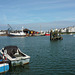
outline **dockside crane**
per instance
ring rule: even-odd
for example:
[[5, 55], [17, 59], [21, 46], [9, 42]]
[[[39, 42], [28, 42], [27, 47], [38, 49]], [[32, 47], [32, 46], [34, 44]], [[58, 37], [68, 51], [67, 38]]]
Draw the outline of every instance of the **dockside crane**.
[[8, 23], [8, 35], [13, 29], [12, 28]]

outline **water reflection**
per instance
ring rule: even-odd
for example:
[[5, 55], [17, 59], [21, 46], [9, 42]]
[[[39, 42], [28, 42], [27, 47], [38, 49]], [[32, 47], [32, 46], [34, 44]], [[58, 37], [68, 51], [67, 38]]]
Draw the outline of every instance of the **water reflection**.
[[[10, 70], [3, 75], [22, 75], [25, 74], [24, 73], [29, 71], [29, 64], [25, 64], [27, 65], [18, 66], [10, 67]], [[23, 74], [22, 74], [22, 73], [23, 73]]]

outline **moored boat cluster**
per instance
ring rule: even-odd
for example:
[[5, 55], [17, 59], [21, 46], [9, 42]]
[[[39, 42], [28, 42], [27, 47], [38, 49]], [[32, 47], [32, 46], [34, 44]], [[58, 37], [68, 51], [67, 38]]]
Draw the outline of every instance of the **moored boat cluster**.
[[26, 54], [22, 52], [21, 51], [17, 46], [7, 46], [3, 48], [0, 50], [0, 73], [1, 73], [5, 72], [9, 70], [10, 66], [16, 66], [21, 65], [28, 64], [30, 60], [30, 56], [29, 56]]
[[50, 36], [50, 31], [45, 31], [47, 32], [43, 31], [36, 31], [27, 29], [27, 27], [25, 30], [22, 26], [22, 30], [9, 30], [9, 27], [8, 30], [0, 30], [0, 36], [8, 36], [21, 37], [34, 36]]

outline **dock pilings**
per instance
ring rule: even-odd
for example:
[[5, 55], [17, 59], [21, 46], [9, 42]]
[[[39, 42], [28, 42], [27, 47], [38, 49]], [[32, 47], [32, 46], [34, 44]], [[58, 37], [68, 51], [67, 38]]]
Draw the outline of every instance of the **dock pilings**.
[[51, 30], [50, 33], [50, 40], [63, 40], [63, 36], [62, 38], [61, 35], [58, 31], [59, 30]]

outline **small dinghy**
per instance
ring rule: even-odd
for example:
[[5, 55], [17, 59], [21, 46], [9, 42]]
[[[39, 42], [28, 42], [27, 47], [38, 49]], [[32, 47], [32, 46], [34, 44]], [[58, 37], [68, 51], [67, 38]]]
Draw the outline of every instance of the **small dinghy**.
[[0, 53], [3, 54], [3, 50], [5, 52], [6, 50], [7, 54], [6, 53], [5, 57], [7, 57], [7, 58], [10, 62], [11, 66], [15, 66], [19, 65], [28, 64], [30, 60], [30, 56], [27, 55], [22, 52], [21, 51], [17, 46], [7, 46], [3, 48], [0, 50]]

